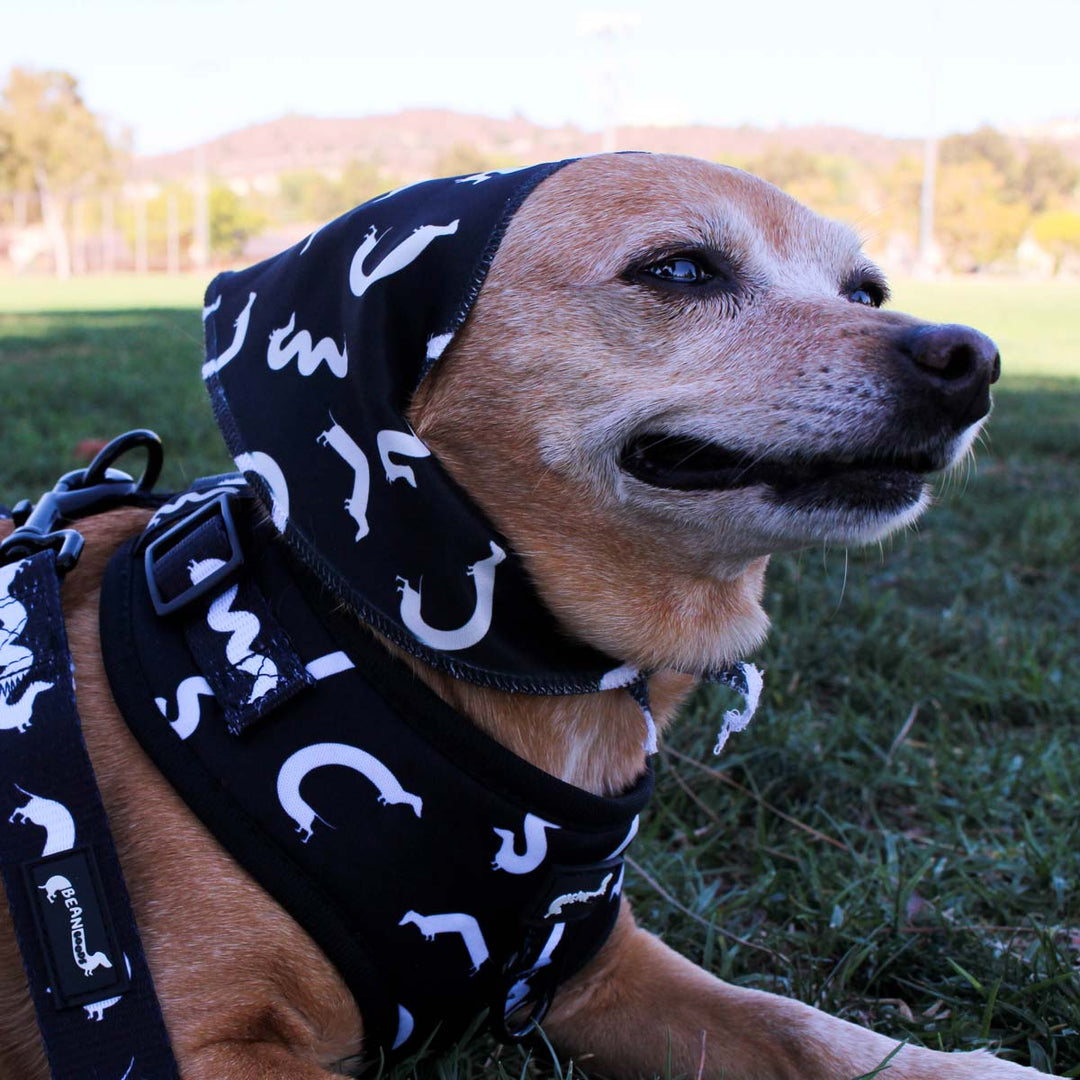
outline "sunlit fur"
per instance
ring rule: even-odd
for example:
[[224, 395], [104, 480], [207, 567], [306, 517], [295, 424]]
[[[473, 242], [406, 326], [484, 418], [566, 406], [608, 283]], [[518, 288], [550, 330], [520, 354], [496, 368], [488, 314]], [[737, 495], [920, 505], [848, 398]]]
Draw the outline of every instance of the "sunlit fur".
[[[746, 655], [767, 628], [760, 603], [767, 552], [803, 542], [868, 538], [902, 524], [917, 508], [888, 521], [787, 520], [764, 508], [754, 490], [699, 496], [645, 490], [618, 471], [615, 448], [640, 425], [661, 420], [672, 430], [708, 430], [750, 450], [807, 444], [843, 448], [865, 438], [889, 400], [869, 346], [875, 328], [906, 317], [858, 308], [838, 295], [838, 274], [859, 258], [853, 237], [745, 174], [681, 158], [599, 157], [569, 167], [541, 185], [515, 218], [468, 324], [414, 404], [413, 421], [463, 485], [487, 510], [526, 559], [544, 597], [569, 630], [629, 661], [697, 670], [703, 663]], [[84, 729], [183, 1080], [332, 1080], [363, 1050], [363, 1023], [341, 978], [309, 938], [224, 852], [151, 765], [111, 703], [98, 641], [98, 586], [108, 555], [147, 521], [149, 512], [126, 510], [82, 522], [88, 545], [80, 566], [64, 580], [64, 599]], [[724, 984], [635, 926], [625, 898], [615, 932], [595, 959], [560, 991], [544, 1029], [560, 1051], [605, 1075], [626, 1078], [669, 1073], [729, 1080], [847, 1080], [872, 1070], [896, 1048], [893, 1041], [789, 999]], [[410, 660], [418, 674], [481, 727], [533, 765], [592, 792], [617, 792], [644, 767], [642, 714], [623, 690], [566, 698], [513, 696], [450, 680]], [[629, 252], [705, 234], [742, 246], [771, 290], [741, 321], [705, 312], [650, 309], [617, 277]], [[7, 912], [0, 916], [0, 1077], [43, 1080], [47, 1073]], [[889, 1064], [889, 1080], [1020, 1080], [1041, 1075], [983, 1054], [950, 1055], [906, 1046]], [[653, 709], [662, 732], [694, 680], [669, 668], [649, 680]], [[870, 391], [858, 406], [845, 401], [845, 384]]]
[[[866, 543], [912, 522], [927, 505], [927, 495], [893, 513], [831, 510], [795, 511], [775, 504], [761, 486], [714, 492], [667, 491], [640, 482], [619, 469], [619, 451], [631, 436], [648, 430], [699, 437], [754, 456], [887, 454], [899, 389], [895, 358], [885, 346], [890, 335], [922, 323], [910, 316], [851, 303], [841, 292], [841, 284], [868, 262], [851, 230], [821, 217], [746, 172], [682, 158], [628, 155], [588, 159], [568, 167], [538, 189], [514, 218], [466, 329], [414, 403], [413, 420], [420, 433], [516, 545], [549, 602], [568, 626], [624, 661], [696, 671], [743, 656], [759, 642], [768, 624], [758, 604], [766, 555], [818, 542]], [[624, 272], [642, 252], [679, 250], [705, 243], [728, 253], [751, 283], [746, 300], [676, 298], [624, 280]], [[977, 426], [932, 444], [944, 464], [960, 458]]]

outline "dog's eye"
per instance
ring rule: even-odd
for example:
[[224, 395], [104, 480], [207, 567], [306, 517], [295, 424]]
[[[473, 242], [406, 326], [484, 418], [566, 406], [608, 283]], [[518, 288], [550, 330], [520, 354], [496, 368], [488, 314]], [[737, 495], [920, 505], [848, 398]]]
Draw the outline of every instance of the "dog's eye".
[[696, 285], [711, 280], [715, 275], [697, 260], [686, 256], [672, 256], [641, 268], [640, 273], [649, 275], [659, 280], [675, 284]]
[[853, 275], [843, 286], [840, 293], [851, 302], [877, 308], [882, 306], [889, 297], [888, 287], [870, 277], [860, 275]]

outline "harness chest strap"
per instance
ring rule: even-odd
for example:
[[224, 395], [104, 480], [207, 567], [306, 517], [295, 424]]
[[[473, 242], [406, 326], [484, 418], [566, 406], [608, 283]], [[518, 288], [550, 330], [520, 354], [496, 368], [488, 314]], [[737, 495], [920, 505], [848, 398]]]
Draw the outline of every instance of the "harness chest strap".
[[74, 696], [73, 666], [65, 632], [55, 551], [47, 550], [0, 566], [0, 830], [0, 867], [53, 1080], [117, 1080], [137, 1076], [179, 1080], [106, 816], [83, 739]]
[[[220, 842], [307, 931], [342, 975], [365, 1019], [365, 1051], [401, 1055], [448, 1045], [486, 1008], [498, 1038], [517, 1038], [543, 1013], [557, 983], [585, 964], [605, 940], [617, 915], [623, 852], [653, 786], [649, 770], [629, 793], [615, 798], [597, 798], [547, 775], [506, 750], [439, 699], [355, 620], [335, 610], [338, 603], [286, 550], [241, 491], [219, 500], [209, 488], [176, 498], [177, 512], [161, 513], [141, 543], [118, 551], [106, 573], [102, 601], [104, 659], [117, 704], [148, 755]], [[205, 591], [196, 580], [207, 563], [235, 566]]]

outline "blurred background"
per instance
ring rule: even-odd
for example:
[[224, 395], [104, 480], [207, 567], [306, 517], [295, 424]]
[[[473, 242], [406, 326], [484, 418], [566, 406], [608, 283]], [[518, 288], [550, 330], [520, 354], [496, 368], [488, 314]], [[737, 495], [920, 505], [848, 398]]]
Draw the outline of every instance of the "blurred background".
[[382, 191], [426, 176], [478, 171], [603, 150], [644, 149], [695, 155], [755, 171], [821, 212], [851, 222], [893, 275], [1015, 275], [1042, 280], [1080, 275], [1080, 86], [1075, 55], [1080, 9], [1075, 0], [1030, 0], [1020, 13], [1014, 4], [914, 0], [903, 7], [813, 5], [787, 0], [745, 5], [691, 0], [664, 8], [632, 0], [613, 10], [590, 10], [559, 0], [539, 7], [498, 3], [379, 5], [316, 0], [301, 5], [230, 0], [166, 3], [58, 0], [47, 5], [5, 5], [0, 27], [0, 273], [11, 276], [207, 273], [211, 267], [258, 259], [289, 245], [316, 225]]

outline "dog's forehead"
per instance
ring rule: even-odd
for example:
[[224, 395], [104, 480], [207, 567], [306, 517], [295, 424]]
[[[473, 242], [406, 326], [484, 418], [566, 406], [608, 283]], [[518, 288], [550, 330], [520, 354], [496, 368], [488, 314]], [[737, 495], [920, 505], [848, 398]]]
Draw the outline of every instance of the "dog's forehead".
[[532, 192], [511, 223], [499, 254], [499, 262], [521, 262], [559, 277], [609, 277], [625, 270], [627, 260], [647, 253], [701, 245], [716, 247], [751, 263], [820, 268], [831, 276], [847, 273], [856, 263], [865, 262], [858, 237], [848, 227], [820, 216], [770, 184], [738, 169], [679, 156], [643, 154], [602, 155], [581, 159], [548, 178]]

